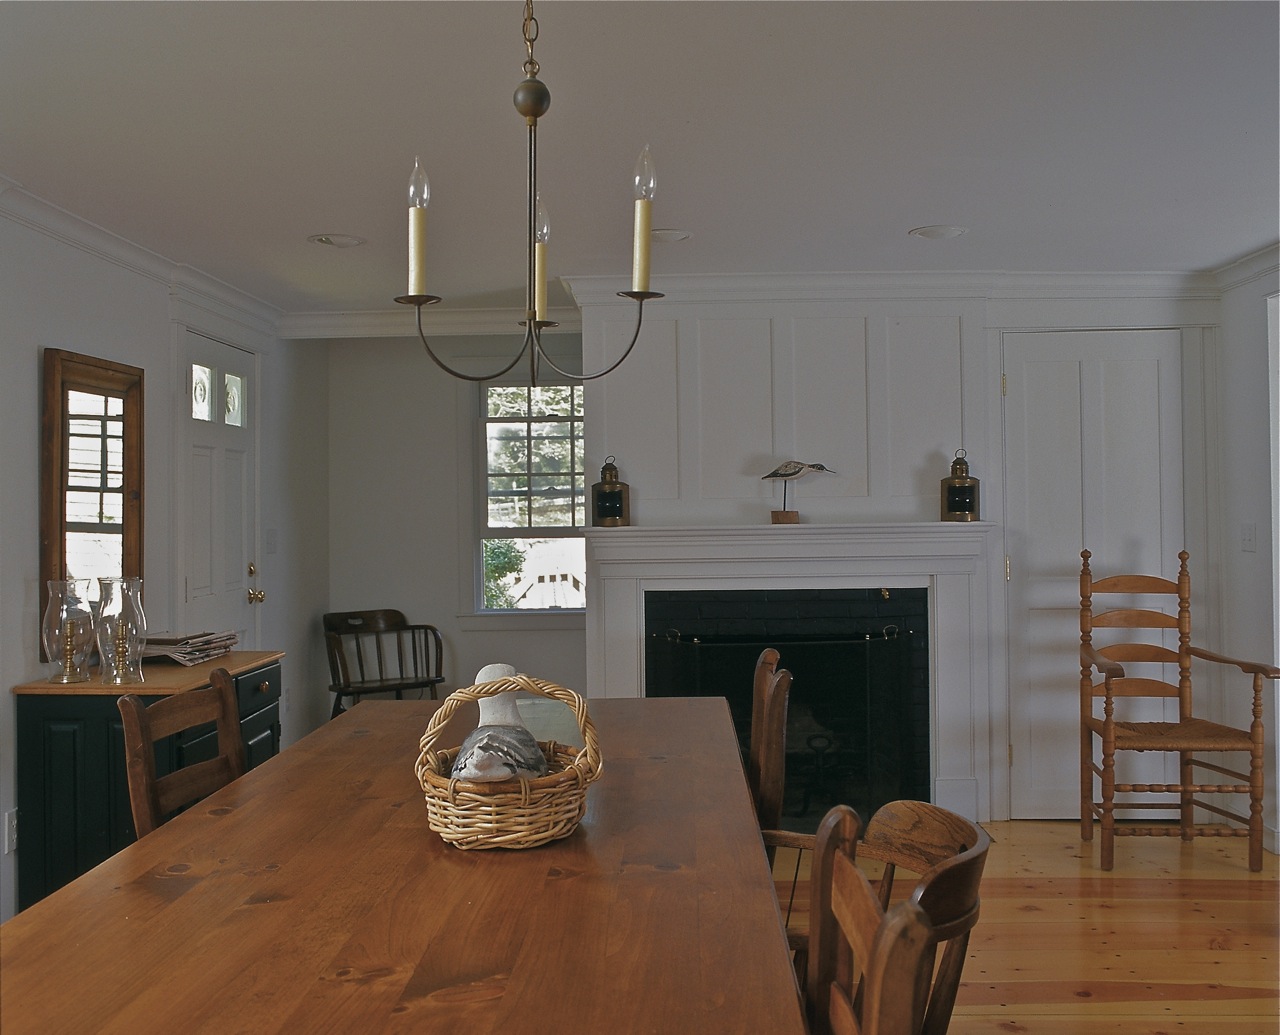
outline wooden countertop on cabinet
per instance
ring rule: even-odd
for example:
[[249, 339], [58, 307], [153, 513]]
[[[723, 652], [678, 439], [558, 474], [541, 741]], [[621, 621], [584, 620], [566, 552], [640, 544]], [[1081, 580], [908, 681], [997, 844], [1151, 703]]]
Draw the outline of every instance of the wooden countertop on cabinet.
[[144, 682], [121, 685], [103, 685], [95, 669], [89, 680], [75, 683], [56, 683], [38, 679], [12, 687], [13, 694], [60, 695], [99, 695], [116, 697], [130, 692], [143, 696], [165, 696], [203, 687], [209, 685], [210, 673], [217, 668], [226, 668], [233, 677], [271, 663], [284, 657], [283, 651], [233, 651], [211, 660], [188, 667], [166, 658], [148, 658], [143, 661]]

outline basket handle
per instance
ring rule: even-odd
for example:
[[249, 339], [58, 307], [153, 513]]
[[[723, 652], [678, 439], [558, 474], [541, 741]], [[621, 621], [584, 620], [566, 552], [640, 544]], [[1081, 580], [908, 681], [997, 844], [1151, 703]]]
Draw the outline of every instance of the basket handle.
[[463, 703], [514, 691], [524, 691], [564, 703], [572, 710], [584, 740], [584, 746], [575, 758], [574, 765], [582, 770], [587, 782], [593, 781], [602, 769], [597, 733], [588, 713], [585, 699], [575, 692], [546, 680], [524, 674], [517, 675], [458, 689], [450, 694], [432, 716], [420, 741], [421, 758], [431, 751], [447, 722]]

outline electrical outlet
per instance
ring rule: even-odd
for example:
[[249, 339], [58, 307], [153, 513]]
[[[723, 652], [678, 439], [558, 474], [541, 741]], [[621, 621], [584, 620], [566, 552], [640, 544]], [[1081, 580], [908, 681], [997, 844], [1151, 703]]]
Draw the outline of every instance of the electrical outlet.
[[3, 833], [3, 854], [9, 854], [16, 851], [18, 842], [18, 813], [16, 808], [8, 811], [4, 814]]
[[1241, 526], [1241, 551], [1251, 553], [1256, 552], [1256, 525], [1253, 523], [1243, 523]]

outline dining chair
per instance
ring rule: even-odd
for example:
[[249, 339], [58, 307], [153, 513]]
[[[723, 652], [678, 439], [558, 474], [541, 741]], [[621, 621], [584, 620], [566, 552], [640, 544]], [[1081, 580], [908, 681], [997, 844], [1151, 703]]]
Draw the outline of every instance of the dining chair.
[[874, 860], [884, 865], [875, 888], [881, 908], [889, 911], [894, 900], [895, 879], [904, 874], [916, 878], [909, 892], [896, 898], [913, 900], [924, 910], [930, 929], [928, 958], [933, 974], [918, 1032], [922, 1035], [940, 1035], [947, 1031], [967, 954], [970, 933], [978, 919], [980, 903], [979, 888], [991, 839], [980, 826], [961, 816], [929, 802], [902, 800], [882, 805], [867, 824], [856, 852], [860, 861]]
[[354, 703], [366, 694], [391, 693], [400, 700], [406, 690], [426, 690], [436, 700], [438, 686], [444, 681], [442, 639], [437, 627], [427, 624], [410, 624], [401, 610], [378, 609], [361, 611], [326, 613], [322, 619], [331, 677], [330, 691], [335, 695], [331, 717], [335, 718], [345, 710], [342, 699], [351, 698]]
[[795, 851], [795, 863], [789, 886], [779, 897], [784, 913], [788, 939], [798, 980], [802, 980], [807, 965], [808, 932], [791, 926], [792, 912], [800, 881], [804, 853], [813, 851], [814, 835], [781, 830], [781, 824], [785, 783], [787, 714], [792, 676], [787, 669], [778, 669], [779, 653], [775, 648], [765, 648], [758, 657], [754, 670], [752, 708], [748, 755], [748, 779], [769, 864], [773, 867], [778, 847]]
[[[1091, 841], [1095, 818], [1101, 826], [1100, 868], [1113, 869], [1115, 836], [1177, 835], [1188, 842], [1198, 835], [1248, 836], [1248, 868], [1254, 872], [1262, 870], [1264, 773], [1263, 681], [1280, 679], [1280, 667], [1230, 658], [1191, 645], [1191, 590], [1187, 551], [1180, 552], [1177, 581], [1150, 575], [1115, 575], [1095, 580], [1089, 562], [1092, 555], [1088, 549], [1081, 552], [1080, 599], [1080, 781], [1082, 841]], [[1252, 719], [1247, 729], [1210, 721], [1193, 708], [1192, 659], [1227, 668], [1235, 667], [1252, 678]], [[1177, 756], [1177, 777], [1171, 783], [1165, 773], [1117, 772], [1120, 752], [1162, 752]], [[1117, 810], [1153, 810], [1178, 813], [1178, 825], [1116, 824]], [[1195, 823], [1197, 809], [1241, 824], [1235, 827], [1223, 822]], [[1223, 801], [1225, 795], [1248, 796], [1248, 813]], [[1222, 753], [1238, 753], [1249, 758], [1247, 772], [1227, 758]], [[1196, 769], [1212, 773], [1204, 784], [1196, 781]]]
[[765, 648], [758, 657], [754, 670], [752, 706], [748, 756], [748, 782], [751, 789], [761, 829], [777, 829], [781, 820], [785, 782], [786, 725], [791, 675], [786, 669], [778, 670], [779, 652], [773, 648]]
[[[146, 706], [140, 697], [132, 693], [117, 698], [123, 726], [127, 780], [131, 811], [137, 836], [141, 838], [161, 825], [171, 814], [204, 798], [245, 773], [245, 750], [240, 727], [235, 686], [226, 668], [212, 670], [209, 687], [172, 694]], [[213, 758], [197, 761], [163, 776], [157, 776], [155, 742], [208, 723], [216, 723], [217, 753]]]
[[861, 821], [857, 813], [847, 805], [837, 805], [825, 815], [818, 828], [814, 857], [810, 949], [804, 1000], [810, 1035], [919, 1035], [928, 998], [933, 932], [928, 916], [915, 895], [885, 910], [871, 884], [855, 862]]

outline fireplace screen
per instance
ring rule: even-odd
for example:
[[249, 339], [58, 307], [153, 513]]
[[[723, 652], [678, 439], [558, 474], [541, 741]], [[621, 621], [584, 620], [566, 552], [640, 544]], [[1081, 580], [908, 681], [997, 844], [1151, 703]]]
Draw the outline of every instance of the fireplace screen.
[[[788, 712], [786, 790], [783, 827], [810, 833], [833, 803], [851, 804], [866, 819], [883, 803], [900, 798], [930, 800], [929, 706], [926, 590], [887, 590], [825, 591], [816, 606], [806, 606], [794, 592], [678, 593], [646, 594], [646, 693], [650, 696], [722, 696], [727, 698], [745, 760], [750, 734], [752, 680], [757, 656], [768, 646], [780, 651], [779, 665], [793, 672]], [[786, 617], [762, 620], [759, 611], [778, 610], [779, 596], [787, 596]], [[745, 598], [726, 607], [726, 597]], [[683, 614], [684, 629], [672, 621]]]

